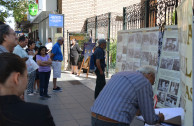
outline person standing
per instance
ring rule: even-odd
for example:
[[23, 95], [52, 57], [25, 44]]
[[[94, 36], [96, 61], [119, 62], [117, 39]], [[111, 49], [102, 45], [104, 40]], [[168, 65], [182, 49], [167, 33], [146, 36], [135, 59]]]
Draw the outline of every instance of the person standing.
[[20, 36], [19, 39], [18, 45], [15, 47], [13, 53], [18, 55], [26, 61], [27, 61], [29, 57], [28, 54], [24, 49], [24, 46], [25, 48], [28, 43], [28, 41], [26, 37], [24, 36]]
[[13, 52], [15, 46], [17, 46], [18, 38], [15, 32], [10, 26], [5, 24], [1, 24], [0, 27], [0, 53], [7, 52]]
[[70, 58], [71, 64], [72, 74], [73, 74], [77, 75], [78, 71], [78, 62], [79, 52], [81, 52], [81, 50], [79, 46], [76, 42], [76, 39], [72, 39], [72, 44], [70, 50]]
[[12, 53], [1, 53], [0, 56], [0, 62], [1, 60], [0, 67], [0, 118], [0, 125], [3, 126], [55, 126], [52, 115], [51, 114], [48, 106], [35, 103], [29, 103], [22, 100], [20, 98], [26, 88], [27, 84], [27, 70], [25, 61], [17, 55], [16, 55]]
[[155, 69], [150, 66], [145, 66], [140, 68], [139, 69], [139, 70], [135, 72], [127, 71], [117, 73], [111, 77], [111, 78], [108, 82], [108, 83], [103, 89], [96, 100], [95, 100], [94, 104], [91, 109], [92, 122], [92, 126], [129, 126], [133, 119], [134, 119], [135, 115], [142, 115], [146, 123], [153, 125], [152, 124], [160, 123], [164, 121], [164, 115], [161, 113], [158, 115], [155, 114], [154, 105], [152, 86], [153, 84], [154, 86], [155, 77], [155, 73], [156, 73]]
[[36, 56], [36, 60], [39, 66], [38, 72], [39, 71], [40, 87], [40, 96], [43, 97], [50, 98], [50, 96], [48, 94], [48, 87], [50, 76], [51, 70], [50, 65], [51, 67], [52, 62], [49, 55], [46, 52], [47, 50], [45, 46], [41, 46], [39, 49], [38, 55]]
[[61, 44], [62, 46], [64, 42], [64, 38], [63, 37], [59, 37], [57, 40], [56, 44], [52, 47], [51, 56], [53, 71], [53, 91], [62, 91], [62, 89], [58, 86], [57, 86], [56, 82], [57, 84], [57, 78], [60, 78], [61, 76], [61, 67], [62, 63], [61, 63], [63, 59], [63, 56], [61, 50]]
[[[28, 78], [27, 93], [29, 95], [34, 95], [34, 84], [36, 76], [36, 71], [37, 70], [33, 71], [32, 72], [28, 74]], [[35, 49], [34, 51], [35, 46], [35, 42], [30, 40], [28, 43], [28, 48], [26, 50], [27, 54], [28, 52], [29, 57], [33, 57], [32, 58], [36, 55]]]
[[99, 45], [98, 46], [95, 50], [94, 54], [95, 64], [96, 68], [95, 73], [97, 77], [96, 80], [95, 94], [94, 98], [96, 99], [101, 91], [105, 85], [106, 83], [104, 71], [106, 66], [105, 61], [105, 51], [104, 51], [106, 48], [106, 40], [104, 39], [99, 39], [98, 42]]
[[48, 41], [45, 45], [47, 49], [47, 53], [50, 55], [52, 48], [53, 44], [52, 43], [52, 39], [50, 38], [48, 38]]
[[37, 37], [36, 45], [39, 49], [42, 44], [39, 39], [39, 37]]

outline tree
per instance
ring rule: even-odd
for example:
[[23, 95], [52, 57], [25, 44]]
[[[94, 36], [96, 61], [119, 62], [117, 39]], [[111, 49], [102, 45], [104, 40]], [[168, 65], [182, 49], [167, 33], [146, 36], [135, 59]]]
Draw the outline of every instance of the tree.
[[[6, 22], [5, 21], [5, 19], [10, 16], [13, 16], [16, 22], [20, 23], [23, 19], [25, 15], [28, 10], [28, 4], [27, 0], [0, 0], [0, 6], [2, 6], [4, 7], [1, 7], [0, 12], [0, 21]], [[12, 11], [13, 11], [13, 14], [9, 12]], [[32, 3], [32, 1], [29, 2]]]

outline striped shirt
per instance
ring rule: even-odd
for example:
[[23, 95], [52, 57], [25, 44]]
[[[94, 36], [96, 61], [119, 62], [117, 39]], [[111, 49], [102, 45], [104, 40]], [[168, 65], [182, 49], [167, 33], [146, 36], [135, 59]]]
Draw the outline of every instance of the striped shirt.
[[91, 111], [95, 113], [109, 118], [115, 120], [119, 122], [130, 124], [133, 119], [135, 116], [138, 109], [140, 109], [141, 113], [144, 118], [145, 122], [149, 124], [155, 124], [158, 118], [158, 117], [155, 113], [154, 108], [153, 93], [151, 84], [148, 79], [144, 77], [142, 73], [138, 72], [129, 72], [125, 71], [127, 72], [121, 72], [114, 75], [113, 75], [99, 95], [91, 109]]

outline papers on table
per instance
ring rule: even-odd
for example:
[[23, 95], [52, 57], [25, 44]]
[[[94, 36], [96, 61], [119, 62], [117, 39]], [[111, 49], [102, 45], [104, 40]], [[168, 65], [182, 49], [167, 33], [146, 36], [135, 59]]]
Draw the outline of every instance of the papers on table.
[[[184, 112], [183, 108], [157, 108], [156, 110], [155, 108], [155, 113], [158, 114], [159, 114], [159, 112], [164, 114], [165, 120], [164, 122], [173, 124], [173, 121], [176, 120], [180, 121], [180, 122], [184, 120]], [[143, 117], [142, 116], [138, 116], [137, 119], [144, 121]], [[163, 124], [163, 125], [168, 126], [167, 124]], [[147, 124], [144, 126], [149, 126], [151, 125], [147, 125]], [[174, 122], [174, 123], [178, 123], [176, 122], [178, 121]], [[171, 126], [170, 124], [169, 126]]]

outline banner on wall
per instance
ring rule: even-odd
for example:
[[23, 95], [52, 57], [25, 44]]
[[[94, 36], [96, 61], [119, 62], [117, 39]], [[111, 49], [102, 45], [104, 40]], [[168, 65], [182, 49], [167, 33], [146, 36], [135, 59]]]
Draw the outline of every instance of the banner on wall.
[[194, 1], [190, 0], [184, 0], [181, 4], [177, 9], [178, 21], [178, 27], [179, 31], [178, 33], [178, 37], [180, 48], [179, 55], [180, 53], [180, 61], [181, 65], [180, 68], [180, 72], [181, 79], [180, 81], [182, 93], [181, 98], [181, 107], [183, 107], [185, 111], [185, 116], [184, 125], [187, 126], [191, 126], [193, 123], [193, 111], [192, 98], [193, 100], [192, 93], [192, 87], [193, 89], [192, 80], [192, 58], [193, 60], [192, 51], [192, 16], [193, 18], [192, 2]]

